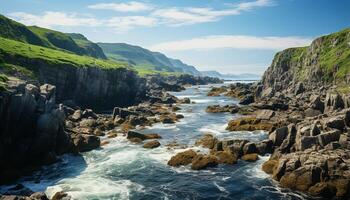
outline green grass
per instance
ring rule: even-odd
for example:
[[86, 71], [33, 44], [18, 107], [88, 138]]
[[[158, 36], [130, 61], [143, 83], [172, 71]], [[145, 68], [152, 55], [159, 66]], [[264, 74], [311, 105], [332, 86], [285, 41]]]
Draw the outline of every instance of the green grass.
[[350, 29], [345, 29], [345, 30], [319, 38], [322, 40], [322, 47], [320, 53], [320, 66], [325, 69], [329, 76], [335, 75], [335, 78], [339, 78], [341, 79], [346, 77], [350, 72], [350, 37], [347, 35], [350, 34]]
[[7, 76], [5, 74], [1, 73], [0, 74], [0, 91], [5, 91], [6, 89], [6, 83], [5, 82], [9, 80]]
[[85, 56], [80, 56], [75, 54], [57, 50], [52, 49], [20, 42], [3, 38], [0, 37], [0, 55], [2, 51], [8, 54], [16, 56], [22, 56], [27, 58], [36, 59], [41, 59], [46, 61], [52, 64], [67, 64], [72, 65], [78, 67], [99, 67], [109, 69], [119, 68], [123, 67], [127, 67], [130, 65], [127, 63], [117, 62], [106, 60], [96, 59], [91, 57]]
[[0, 73], [7, 74], [5, 75], [19, 77], [24, 77], [27, 79], [35, 79], [36, 77], [36, 75], [31, 71], [24, 67], [16, 65], [4, 63], [0, 63]]
[[152, 69], [142, 68], [144, 67], [137, 67], [139, 68], [135, 68], [135, 71], [141, 76], [150, 75], [161, 74], [159, 75], [169, 76], [173, 75], [177, 76], [182, 74], [184, 73], [176, 72], [171, 72], [163, 71], [159, 71]]

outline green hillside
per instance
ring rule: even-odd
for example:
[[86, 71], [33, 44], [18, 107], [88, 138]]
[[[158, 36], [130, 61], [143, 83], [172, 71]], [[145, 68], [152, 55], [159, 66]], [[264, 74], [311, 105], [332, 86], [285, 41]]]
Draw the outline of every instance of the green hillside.
[[37, 35], [30, 30], [25, 26], [21, 24], [2, 15], [0, 15], [0, 37], [11, 39], [36, 45], [45, 46], [49, 46], [49, 44], [44, 41]]
[[87, 39], [84, 35], [76, 33], [67, 33], [67, 35], [71, 37], [77, 45], [85, 51], [87, 55], [98, 58], [107, 59], [107, 58], [103, 51], [97, 44], [92, 42]]
[[120, 61], [125, 61], [135, 66], [136, 69], [144, 71], [151, 70], [162, 72], [188, 73], [195, 75], [201, 74], [192, 66], [187, 65], [178, 60], [171, 59], [164, 55], [158, 52], [153, 52], [138, 46], [131, 45], [123, 43], [97, 43], [103, 50], [109, 59]]
[[58, 64], [68, 64], [73, 65], [77, 67], [84, 67], [93, 66], [105, 68], [113, 68], [126, 67], [130, 66], [126, 63], [105, 60], [93, 58], [88, 56], [81, 56], [71, 53], [63, 51], [53, 49], [25, 43], [21, 42], [0, 37], [0, 56], [6, 61], [5, 56], [12, 56], [16, 58], [24, 57], [25, 58], [35, 59], [39, 59], [47, 61], [47, 63]]

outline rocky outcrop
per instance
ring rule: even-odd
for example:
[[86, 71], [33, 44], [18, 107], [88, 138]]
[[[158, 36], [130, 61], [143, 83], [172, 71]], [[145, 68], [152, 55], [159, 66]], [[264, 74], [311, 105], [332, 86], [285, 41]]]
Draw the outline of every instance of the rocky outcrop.
[[318, 38], [312, 42], [311, 46], [286, 49], [276, 54], [270, 67], [265, 72], [261, 81], [264, 90], [258, 95], [267, 97], [278, 92], [288, 93], [298, 95], [302, 94], [305, 91], [321, 91], [328, 87], [333, 85], [341, 87], [342, 84], [349, 84], [349, 72], [346, 70], [348, 66], [346, 59], [348, 44], [350, 41], [350, 29], [345, 29], [345, 30]]
[[12, 85], [8, 90], [0, 93], [0, 159], [3, 163], [0, 167], [0, 184], [8, 182], [20, 177], [23, 171], [29, 171], [46, 164], [50, 164], [56, 161], [58, 156], [67, 153], [75, 153], [92, 150], [100, 146], [100, 139], [94, 135], [94, 130], [98, 125], [100, 129], [105, 130], [105, 123], [98, 119], [95, 113], [90, 110], [79, 111], [60, 104], [56, 105], [57, 89], [55, 86], [47, 84], [41, 85], [28, 84], [20, 82], [18, 85]]
[[4, 60], [9, 63], [21, 66], [24, 66], [35, 74], [38, 81], [42, 84], [47, 83], [56, 86], [56, 98], [57, 102], [72, 101], [77, 105], [84, 108], [92, 108], [101, 110], [108, 109], [118, 106], [129, 106], [141, 102], [145, 97], [147, 91], [146, 82], [143, 78], [141, 78], [134, 72], [125, 68], [106, 69], [102, 67], [87, 66], [85, 67], [74, 66], [73, 64], [62, 64], [48, 63], [45, 61], [40, 59], [21, 57], [18, 55], [15, 56], [4, 54]]
[[329, 197], [334, 196], [345, 199], [349, 197], [350, 177], [349, 165], [350, 154], [349, 150], [325, 150], [317, 151], [310, 149], [306, 151], [301, 151], [289, 154], [282, 155], [277, 159], [272, 159], [263, 165], [263, 170], [268, 173], [273, 175], [273, 178], [280, 182], [280, 186], [307, 192], [313, 195]]

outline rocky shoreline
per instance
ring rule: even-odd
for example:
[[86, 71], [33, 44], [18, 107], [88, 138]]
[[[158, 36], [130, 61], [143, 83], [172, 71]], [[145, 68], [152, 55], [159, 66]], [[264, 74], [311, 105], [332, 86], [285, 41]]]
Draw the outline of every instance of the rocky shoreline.
[[[0, 125], [2, 132], [0, 136], [0, 158], [4, 164], [0, 166], [0, 184], [7, 184], [15, 181], [23, 176], [29, 175], [43, 165], [51, 164], [59, 160], [60, 154], [71, 153], [79, 156], [83, 152], [98, 148], [109, 143], [108, 139], [122, 135], [126, 135], [129, 140], [136, 144], [141, 144], [145, 140], [152, 140], [143, 144], [143, 148], [156, 148], [161, 144], [155, 139], [161, 139], [159, 135], [155, 134], [143, 135], [131, 130], [151, 125], [159, 122], [167, 124], [174, 123], [184, 117], [174, 112], [180, 109], [175, 104], [184, 103], [191, 103], [190, 98], [180, 99], [165, 92], [174, 88], [162, 87], [166, 85], [183, 90], [185, 85], [222, 82], [218, 79], [195, 78], [190, 76], [183, 76], [178, 83], [172, 78], [162, 78], [156, 82], [146, 83], [147, 91], [142, 103], [127, 107], [114, 107], [112, 114], [96, 114], [92, 109], [83, 109], [72, 101], [61, 101], [56, 97], [57, 90], [56, 86], [48, 84], [41, 85], [37, 82], [19, 81], [8, 81], [7, 91], [1, 92], [0, 111], [1, 120]], [[19, 184], [6, 192], [0, 199], [48, 199], [44, 193], [36, 193]], [[57, 193], [51, 199], [68, 199], [67, 194]], [[158, 77], [147, 77], [146, 80], [153, 80]], [[101, 140], [100, 136], [107, 135], [107, 139]]]
[[[250, 84], [242, 84], [238, 83], [227, 87], [213, 88], [207, 95], [226, 95], [240, 99], [241, 106], [237, 108], [235, 112], [242, 110], [247, 111], [239, 118], [228, 122], [227, 130], [234, 131], [243, 131], [266, 130], [270, 136], [268, 140], [255, 143], [243, 140], [235, 140], [219, 141], [211, 136], [204, 137], [204, 146], [211, 149], [210, 155], [215, 155], [218, 151], [234, 160], [240, 158], [244, 160], [244, 156], [252, 154], [261, 154], [272, 153], [269, 160], [262, 167], [263, 171], [271, 175], [274, 180], [278, 181], [280, 186], [307, 193], [313, 196], [334, 197], [341, 199], [349, 198], [350, 178], [350, 131], [350, 97], [335, 92], [330, 88], [329, 90], [313, 91], [301, 90], [300, 85], [288, 93], [277, 93], [272, 96], [266, 94], [266, 89], [261, 90], [262, 85], [258, 83]], [[214, 112], [230, 112], [231, 106], [225, 106], [218, 108], [214, 106]], [[216, 163], [220, 163], [220, 157], [216, 156]], [[250, 103], [245, 106], [248, 95]], [[208, 166], [212, 166], [208, 157]], [[211, 105], [207, 110], [213, 110]]]

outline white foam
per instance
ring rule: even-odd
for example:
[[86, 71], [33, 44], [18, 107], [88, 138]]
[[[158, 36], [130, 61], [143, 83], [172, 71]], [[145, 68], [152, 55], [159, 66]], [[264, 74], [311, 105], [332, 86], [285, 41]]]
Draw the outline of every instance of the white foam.
[[223, 187], [218, 185], [216, 181], [214, 181], [213, 183], [221, 192], [230, 193]]
[[60, 191], [64, 191], [70, 195], [74, 199], [85, 199], [93, 197], [97, 199], [130, 199], [130, 191], [138, 191], [138, 192], [142, 191], [144, 187], [141, 185], [133, 182], [129, 180], [122, 180], [112, 181], [112, 180], [100, 177], [83, 177], [79, 176], [75, 179], [63, 180], [56, 185], [47, 188], [46, 192], [50, 198], [57, 192]]

